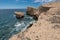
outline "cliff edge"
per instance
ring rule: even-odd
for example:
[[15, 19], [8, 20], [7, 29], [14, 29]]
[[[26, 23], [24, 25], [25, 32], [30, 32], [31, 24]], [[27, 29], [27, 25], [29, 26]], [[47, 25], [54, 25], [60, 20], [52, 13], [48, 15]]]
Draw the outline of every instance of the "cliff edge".
[[[23, 32], [21, 32], [11, 37], [9, 40], [60, 40], [60, 2], [53, 2], [55, 3], [51, 3], [45, 4], [38, 8], [39, 13], [38, 11], [39, 16], [37, 22], [33, 24], [30, 28], [27, 29]], [[36, 10], [36, 12], [37, 12], [37, 11]]]

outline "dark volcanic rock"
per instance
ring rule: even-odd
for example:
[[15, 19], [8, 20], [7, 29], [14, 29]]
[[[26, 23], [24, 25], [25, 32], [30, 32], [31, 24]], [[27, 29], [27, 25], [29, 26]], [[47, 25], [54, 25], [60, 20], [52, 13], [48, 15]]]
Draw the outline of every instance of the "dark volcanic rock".
[[24, 17], [24, 13], [22, 12], [15, 12], [16, 18], [19, 19]]

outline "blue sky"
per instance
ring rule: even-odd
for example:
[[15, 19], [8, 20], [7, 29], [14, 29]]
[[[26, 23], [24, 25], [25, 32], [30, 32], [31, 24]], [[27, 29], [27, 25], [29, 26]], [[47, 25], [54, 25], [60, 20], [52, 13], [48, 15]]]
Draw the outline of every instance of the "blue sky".
[[53, 0], [0, 0], [0, 9], [23, 9], [29, 7], [27, 6], [37, 7], [41, 5], [42, 3], [51, 2]]

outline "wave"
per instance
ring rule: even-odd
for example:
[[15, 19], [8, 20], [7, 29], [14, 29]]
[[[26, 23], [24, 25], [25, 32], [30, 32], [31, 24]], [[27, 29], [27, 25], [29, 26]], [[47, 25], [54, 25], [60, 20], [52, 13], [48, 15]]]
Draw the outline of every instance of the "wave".
[[30, 26], [28, 25], [35, 23], [36, 21], [35, 20], [30, 22], [29, 23], [29, 24], [25, 26], [26, 27], [22, 29], [21, 32], [24, 32], [27, 28], [28, 27]]
[[18, 22], [13, 26], [17, 27], [21, 26], [21, 23]]
[[22, 24], [18, 22], [13, 26], [15, 26], [14, 30], [15, 28], [15, 31], [19, 31], [21, 27]]

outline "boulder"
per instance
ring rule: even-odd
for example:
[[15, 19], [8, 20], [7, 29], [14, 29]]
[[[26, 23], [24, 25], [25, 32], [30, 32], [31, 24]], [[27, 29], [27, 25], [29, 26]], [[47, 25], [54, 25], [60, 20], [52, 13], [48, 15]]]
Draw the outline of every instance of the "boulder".
[[24, 17], [24, 13], [22, 12], [15, 12], [16, 18], [19, 19]]

